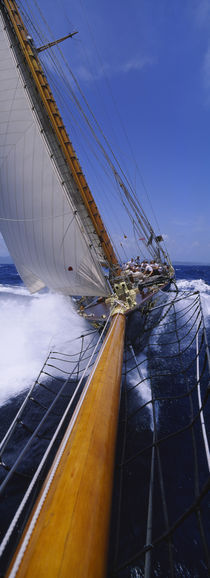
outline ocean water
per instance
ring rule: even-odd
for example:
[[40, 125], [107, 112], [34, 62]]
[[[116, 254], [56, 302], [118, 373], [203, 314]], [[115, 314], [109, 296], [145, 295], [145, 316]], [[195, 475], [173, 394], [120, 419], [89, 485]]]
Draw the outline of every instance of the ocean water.
[[[48, 291], [43, 291], [37, 294], [31, 295], [22, 283], [14, 265], [10, 264], [1, 264], [0, 269], [0, 322], [1, 332], [0, 365], [1, 369], [0, 378], [0, 405], [28, 387], [36, 377], [50, 349], [54, 346], [59, 347], [68, 347], [68, 342], [81, 334], [88, 325], [77, 315], [70, 298], [55, 294]], [[202, 301], [207, 329], [210, 325], [210, 266], [188, 266], [180, 265], [175, 268], [178, 288], [185, 290], [197, 290], [201, 292]]]
[[[197, 327], [198, 303], [193, 314], [192, 304], [197, 302], [199, 290], [204, 316], [208, 342], [210, 345], [210, 267], [192, 266], [177, 266], [176, 271], [176, 282], [179, 289], [179, 299], [175, 305], [176, 317], [173, 306], [163, 324], [152, 328], [148, 345], [138, 353], [138, 339], [135, 349], [136, 357], [142, 373], [140, 381], [134, 366], [134, 378], [131, 370], [126, 379], [128, 393], [124, 395], [121, 406], [121, 417], [122, 429], [118, 439], [119, 451], [116, 477], [111, 547], [119, 530], [118, 549], [114, 545], [110, 558], [115, 559], [115, 570], [113, 574], [116, 578], [171, 577], [203, 578], [209, 575], [207, 567], [207, 551], [210, 546], [210, 527], [208, 513], [208, 496], [205, 494], [197, 511], [192, 507], [194, 502], [204, 484], [209, 480], [209, 471], [201, 431], [197, 399], [196, 376], [196, 351], [194, 338]], [[207, 437], [210, 432], [210, 408], [208, 392], [208, 374], [201, 372], [202, 399], [206, 399], [204, 409]], [[153, 528], [148, 539], [151, 573], [145, 570], [146, 551], [145, 547], [148, 528]], [[169, 292], [165, 296], [164, 314], [173, 298], [173, 293]], [[150, 495], [151, 515], [150, 524], [148, 521], [149, 487], [153, 475], [152, 491]], [[170, 529], [171, 545], [163, 538], [166, 528]], [[125, 441], [123, 437], [123, 423], [127, 424]], [[152, 473], [152, 446], [154, 450], [154, 468]], [[201, 363], [202, 351], [200, 351], [200, 369], [207, 366]], [[176, 340], [176, 335], [183, 338], [181, 342]], [[206, 538], [206, 546], [202, 537], [202, 531]], [[151, 390], [155, 403], [151, 403]], [[194, 424], [193, 429], [189, 425], [192, 419]], [[191, 506], [191, 514], [185, 515]], [[117, 505], [121, 499], [121, 508]], [[177, 524], [179, 516], [182, 522]], [[116, 523], [119, 515], [120, 523]], [[149, 321], [153, 319], [152, 312]], [[183, 371], [188, 366], [188, 372]]]
[[22, 282], [16, 270], [14, 265], [0, 265], [0, 322], [1, 332], [0, 365], [1, 369], [0, 380], [0, 405], [29, 387], [36, 378], [51, 348], [68, 348], [69, 341], [81, 335], [88, 325], [77, 314], [70, 298], [47, 291], [31, 295]]
[[[87, 324], [77, 314], [70, 298], [57, 295], [47, 290], [31, 296], [23, 284], [16, 270], [14, 265], [0, 265], [0, 318], [1, 336], [0, 359], [0, 415], [3, 420], [7, 414], [6, 408], [11, 408], [22, 393], [27, 391], [36, 378], [50, 350], [55, 348], [60, 351], [68, 352], [71, 340], [77, 337], [87, 329]], [[177, 284], [180, 290], [200, 291], [208, 339], [210, 345], [210, 266], [180, 266], [175, 267]], [[207, 575], [202, 560], [197, 574], [193, 574], [189, 566], [180, 566], [175, 575], [192, 578]], [[127, 573], [122, 573], [123, 577], [139, 578], [142, 574], [138, 566], [133, 565]], [[144, 389], [141, 393], [142, 402], [146, 403], [150, 395], [149, 384], [146, 379]], [[150, 406], [146, 410], [147, 420], [145, 428], [153, 429], [153, 421]], [[157, 570], [154, 575], [165, 578], [170, 575]], [[142, 365], [142, 372], [146, 376], [147, 364]], [[188, 557], [189, 559], [191, 545], [188, 543]]]

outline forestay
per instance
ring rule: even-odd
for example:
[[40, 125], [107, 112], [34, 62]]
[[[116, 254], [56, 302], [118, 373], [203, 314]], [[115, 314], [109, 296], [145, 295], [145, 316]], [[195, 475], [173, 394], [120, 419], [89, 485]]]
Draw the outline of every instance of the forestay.
[[94, 243], [89, 223], [90, 219], [82, 219], [85, 208], [80, 212], [75, 202], [76, 186], [69, 173], [69, 181], [63, 179], [60, 169], [54, 158], [54, 152], [47, 141], [45, 132], [36, 111], [12, 47], [2, 16], [0, 15], [0, 212], [0, 228], [10, 253], [23, 280], [30, 292], [35, 292], [46, 286], [63, 294], [78, 295], [108, 295], [108, 287], [100, 265], [102, 260], [99, 247], [99, 239]]

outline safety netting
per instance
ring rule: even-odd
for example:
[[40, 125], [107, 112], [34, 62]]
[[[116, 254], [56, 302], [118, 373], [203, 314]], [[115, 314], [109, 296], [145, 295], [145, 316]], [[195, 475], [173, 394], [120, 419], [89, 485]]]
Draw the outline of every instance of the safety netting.
[[195, 577], [207, 576], [209, 569], [209, 535], [208, 492], [210, 485], [210, 455], [207, 429], [210, 417], [209, 398], [210, 376], [210, 360], [207, 330], [205, 326], [200, 294], [196, 292], [182, 292], [170, 291], [165, 303], [153, 306], [149, 313], [145, 311], [144, 323], [139, 334], [133, 339], [130, 331], [125, 350], [121, 408], [120, 414], [112, 520], [109, 569], [108, 577], [133, 578], [160, 576], [165, 577]]
[[[122, 387], [110, 543], [108, 578], [134, 578], [160, 576], [165, 577], [202, 577], [208, 574], [208, 541], [209, 531], [208, 502], [210, 455], [208, 442], [210, 365], [209, 342], [209, 329], [205, 327], [201, 301], [199, 292], [171, 292], [156, 301], [156, 297], [140, 312], [135, 312], [128, 324], [124, 357]], [[37, 379], [29, 389], [11, 400], [1, 408], [0, 479], [0, 520], [1, 534], [0, 557], [0, 573], [4, 575], [34, 503], [75, 409], [88, 375], [100, 349], [106, 330], [106, 326], [100, 335], [97, 330], [91, 330], [72, 343], [67, 344], [67, 351], [51, 351], [41, 370]]]
[[32, 508], [48, 472], [82, 392], [88, 375], [98, 355], [106, 328], [106, 325], [100, 335], [96, 329], [91, 329], [77, 339], [65, 344], [65, 350], [59, 351], [50, 351], [37, 378], [29, 389], [12, 398], [0, 408], [0, 432], [1, 436], [0, 449], [0, 534], [1, 538], [0, 549], [0, 576], [5, 575], [6, 570], [19, 541]]

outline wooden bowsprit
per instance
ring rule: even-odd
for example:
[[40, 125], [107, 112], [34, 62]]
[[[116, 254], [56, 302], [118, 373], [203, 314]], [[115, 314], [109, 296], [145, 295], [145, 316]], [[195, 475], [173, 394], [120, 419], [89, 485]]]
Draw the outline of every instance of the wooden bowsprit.
[[124, 343], [125, 315], [119, 314], [114, 316], [105, 340], [79, 402], [46, 480], [40, 496], [33, 510], [19, 548], [8, 572], [7, 576], [40, 576], [86, 578], [101, 578], [106, 576], [106, 567], [110, 511], [112, 492], [116, 437], [120, 396], [121, 375]]

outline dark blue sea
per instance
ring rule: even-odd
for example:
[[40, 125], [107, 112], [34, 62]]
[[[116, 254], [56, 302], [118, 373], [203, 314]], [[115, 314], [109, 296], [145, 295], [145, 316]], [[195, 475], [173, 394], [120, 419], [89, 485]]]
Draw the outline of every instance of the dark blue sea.
[[[71, 339], [78, 337], [88, 326], [76, 313], [70, 299], [45, 290], [38, 294], [30, 295], [12, 264], [1, 264], [0, 269], [0, 324], [1, 328], [0, 367], [0, 412], [1, 426], [5, 429], [2, 420], [8, 421], [8, 415], [19, 398], [25, 393], [36, 378], [50, 350], [55, 347], [59, 350]], [[177, 285], [180, 291], [196, 291], [200, 292], [207, 333], [207, 338], [210, 345], [210, 266], [198, 265], [177, 265], [175, 268]], [[197, 535], [187, 536], [187, 524], [182, 539], [183, 546], [182, 559], [176, 566], [175, 577], [192, 578], [200, 578], [208, 575], [205, 558], [202, 552], [202, 548], [197, 548]], [[183, 504], [186, 492], [185, 477], [190, 482], [191, 476], [191, 468], [190, 457], [186, 446], [183, 450], [182, 462], [184, 466], [183, 479], [179, 484], [178, 492], [183, 487]], [[170, 495], [172, 513], [176, 499], [176, 484], [174, 480], [174, 471], [171, 455], [168, 455], [169, 482], [171, 489]], [[138, 561], [125, 570], [114, 575], [124, 578], [143, 578], [141, 567]], [[167, 431], [169, 421], [173, 420], [176, 427], [176, 416], [169, 407], [167, 413], [161, 418], [160, 412], [160, 426]], [[157, 576], [165, 578], [172, 575], [163, 564], [162, 570], [158, 565], [154, 566], [151, 576]], [[146, 381], [144, 394], [146, 402], [148, 393]], [[136, 472], [129, 471], [129, 475], [138, 479]], [[138, 540], [134, 526], [133, 541]], [[147, 424], [142, 427], [146, 434]], [[142, 484], [141, 475], [138, 483]], [[134, 446], [137, 441], [133, 439]], [[141, 491], [143, 496], [143, 485]]]
[[[71, 338], [79, 336], [86, 325], [84, 321], [76, 314], [69, 298], [46, 291], [30, 295], [19, 276], [14, 265], [10, 264], [0, 264], [0, 313], [1, 335], [2, 342], [0, 350], [1, 381], [0, 390], [0, 403], [3, 403], [13, 395], [28, 387], [29, 383], [35, 378], [52, 345], [60, 346]], [[207, 329], [210, 323], [210, 266], [196, 265], [177, 265], [175, 268], [178, 287], [183, 290], [197, 290], [201, 293]]]

